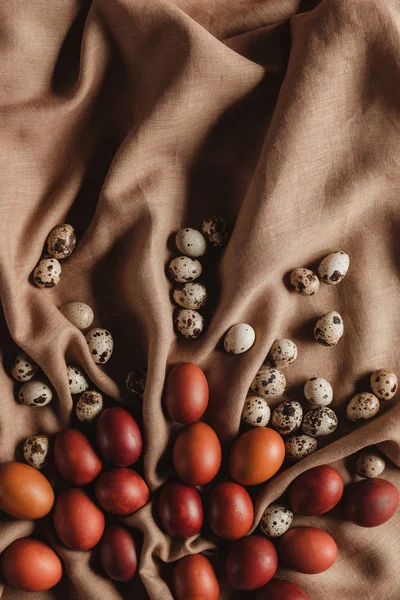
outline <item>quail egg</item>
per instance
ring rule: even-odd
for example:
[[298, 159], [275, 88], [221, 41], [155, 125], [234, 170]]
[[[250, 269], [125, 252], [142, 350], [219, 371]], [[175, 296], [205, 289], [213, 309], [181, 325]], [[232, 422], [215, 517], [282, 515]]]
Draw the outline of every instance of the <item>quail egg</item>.
[[315, 294], [319, 290], [320, 284], [319, 280], [316, 274], [312, 271], [308, 269], [304, 268], [297, 268], [292, 270], [290, 274], [290, 283], [293, 289], [298, 293], [305, 296], [310, 296]]
[[60, 312], [62, 313], [64, 317], [79, 329], [83, 330], [89, 327], [92, 323], [94, 319], [94, 315], [93, 311], [90, 306], [85, 303], [81, 302], [73, 302], [65, 305], [60, 308]]
[[178, 305], [184, 308], [197, 310], [205, 305], [207, 298], [207, 292], [205, 287], [202, 283], [194, 282], [181, 284], [175, 287], [173, 291], [173, 299]]
[[319, 407], [311, 410], [312, 411], [307, 412], [303, 420], [302, 429], [305, 434], [312, 437], [320, 437], [328, 435], [332, 433], [336, 430], [338, 423], [337, 417], [334, 411], [328, 407]]
[[285, 506], [279, 503], [273, 503], [267, 507], [264, 511], [260, 521], [260, 528], [264, 535], [271, 537], [281, 537], [290, 527], [293, 520], [293, 513]]
[[36, 285], [41, 288], [50, 288], [56, 286], [59, 282], [61, 277], [62, 271], [61, 266], [58, 260], [54, 258], [42, 258], [36, 266], [33, 272], [33, 279]]
[[285, 451], [286, 457], [289, 461], [293, 462], [297, 462], [304, 458], [308, 456], [317, 450], [317, 440], [314, 438], [304, 434], [296, 435], [292, 437], [285, 442]]
[[138, 396], [140, 400], [143, 400], [145, 390], [147, 375], [147, 369], [140, 368], [136, 370], [129, 373], [126, 378], [126, 386], [129, 392], [134, 395]]
[[367, 450], [362, 451], [359, 455], [356, 462], [356, 472], [360, 477], [371, 478], [379, 477], [383, 472], [385, 468], [385, 462], [383, 458], [376, 452], [372, 450]]
[[181, 309], [176, 312], [174, 319], [174, 324], [177, 331], [180, 335], [184, 337], [189, 339], [193, 339], [198, 338], [201, 334], [203, 330], [204, 326], [204, 320], [201, 314], [194, 310], [185, 309]]
[[365, 392], [355, 395], [349, 402], [346, 409], [346, 415], [349, 421], [356, 423], [366, 421], [374, 417], [378, 413], [380, 406], [378, 398], [371, 393]]
[[84, 422], [90, 422], [94, 420], [103, 409], [103, 398], [102, 394], [96, 391], [91, 390], [89, 391], [85, 391], [80, 397], [77, 403], [76, 408], [76, 415], [79, 421]]
[[49, 439], [44, 435], [35, 435], [30, 437], [24, 442], [23, 449], [24, 458], [27, 463], [31, 466], [37, 469], [40, 469], [44, 467], [46, 463], [49, 450]]
[[314, 405], [321, 406], [327, 406], [332, 402], [333, 398], [333, 390], [331, 385], [326, 379], [319, 377], [313, 377], [306, 382], [304, 388], [304, 394], [307, 401]]
[[248, 324], [242, 322], [231, 327], [226, 334], [224, 340], [224, 345], [225, 351], [231, 354], [240, 354], [249, 350], [253, 345], [255, 341], [255, 330]]
[[212, 216], [204, 220], [202, 226], [202, 231], [204, 236], [209, 243], [214, 247], [220, 247], [224, 246], [228, 238], [228, 234], [227, 225], [225, 220], [222, 216], [216, 215], [212, 215]]
[[89, 349], [95, 363], [98, 364], [105, 364], [110, 358], [113, 351], [114, 342], [110, 332], [102, 328], [95, 328], [87, 332], [85, 336]]
[[275, 408], [272, 414], [272, 418], [271, 422], [273, 427], [282, 435], [289, 435], [298, 429], [301, 425], [303, 414], [302, 406], [299, 402], [293, 401], [284, 401]]
[[168, 271], [169, 275], [172, 280], [180, 283], [184, 283], [193, 281], [199, 278], [202, 272], [202, 265], [197, 259], [193, 259], [189, 257], [185, 256], [180, 256], [173, 259], [169, 264]]
[[338, 251], [330, 254], [322, 260], [318, 268], [318, 275], [323, 282], [330, 285], [335, 285], [342, 281], [346, 275], [349, 267], [349, 262], [350, 260], [348, 254], [342, 251]]
[[69, 384], [70, 394], [78, 394], [83, 392], [87, 390], [89, 386], [89, 384], [86, 378], [80, 370], [76, 367], [72, 366], [67, 366], [67, 372]]
[[205, 253], [206, 249], [206, 241], [204, 237], [201, 232], [195, 229], [185, 228], [178, 231], [175, 237], [175, 243], [177, 248], [183, 255], [195, 258], [201, 256]]
[[47, 239], [47, 251], [53, 258], [60, 259], [64, 259], [70, 256], [75, 248], [76, 242], [76, 237], [74, 229], [70, 224], [62, 224], [56, 226], [50, 233]]
[[331, 311], [320, 318], [315, 325], [314, 330], [314, 336], [316, 341], [322, 345], [327, 346], [333, 346], [338, 343], [344, 332], [344, 327], [343, 320], [340, 314], [335, 311]]
[[296, 344], [292, 340], [288, 339], [279, 339], [274, 342], [271, 348], [267, 358], [268, 364], [279, 369], [285, 368], [292, 364], [296, 360], [298, 352]]
[[398, 387], [398, 379], [396, 375], [393, 371], [386, 369], [380, 369], [373, 372], [370, 377], [370, 384], [372, 392], [381, 400], [391, 400], [395, 395], [397, 391]]
[[38, 365], [24, 352], [19, 352], [15, 358], [11, 366], [11, 373], [13, 377], [16, 381], [23, 382], [29, 381], [35, 376], [39, 369]]
[[260, 396], [250, 395], [246, 397], [241, 417], [246, 424], [257, 427], [265, 427], [268, 423], [270, 419], [270, 409], [266, 399]]
[[257, 373], [251, 385], [251, 389], [257, 394], [266, 397], [272, 398], [282, 396], [286, 387], [286, 379], [283, 373], [277, 369], [266, 367], [262, 367]]
[[42, 407], [48, 404], [52, 400], [53, 394], [51, 388], [44, 381], [40, 380], [32, 380], [25, 383], [21, 388], [19, 392], [19, 400], [24, 404], [32, 406]]

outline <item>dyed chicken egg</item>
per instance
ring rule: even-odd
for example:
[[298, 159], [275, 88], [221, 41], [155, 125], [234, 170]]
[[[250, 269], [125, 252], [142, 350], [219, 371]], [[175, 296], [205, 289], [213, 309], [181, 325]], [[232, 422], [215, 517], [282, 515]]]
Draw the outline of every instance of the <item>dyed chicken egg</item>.
[[301, 424], [303, 416], [303, 411], [300, 403], [295, 401], [284, 401], [275, 408], [272, 414], [272, 418], [271, 422], [273, 427], [282, 435], [288, 435], [298, 429]]
[[304, 434], [296, 435], [292, 437], [285, 442], [285, 451], [286, 457], [289, 461], [293, 462], [297, 462], [308, 456], [317, 450], [317, 440], [314, 438]]
[[83, 374], [78, 368], [73, 366], [67, 367], [67, 372], [69, 385], [70, 393], [74, 395], [74, 394], [78, 394], [83, 392], [87, 390], [89, 386], [89, 384], [86, 378]]
[[360, 477], [371, 478], [379, 477], [383, 472], [385, 468], [385, 462], [383, 458], [376, 451], [370, 450], [363, 450], [359, 455], [356, 462], [356, 472]]
[[110, 358], [112, 354], [114, 344], [112, 336], [106, 329], [100, 328], [95, 328], [87, 332], [85, 336], [89, 349], [95, 363], [98, 364], [105, 364]]
[[79, 421], [84, 422], [92, 422], [101, 412], [103, 408], [103, 398], [102, 394], [96, 391], [90, 390], [92, 391], [85, 391], [80, 397], [76, 406], [76, 415]]
[[126, 378], [126, 386], [129, 392], [133, 395], [137, 396], [141, 400], [143, 400], [145, 389], [147, 377], [147, 369], [140, 368], [136, 370], [129, 373]]
[[173, 300], [180, 306], [187, 309], [197, 310], [204, 306], [207, 300], [207, 292], [205, 286], [201, 283], [194, 282], [190, 283], [181, 284], [175, 287], [173, 291]]
[[312, 271], [308, 269], [304, 268], [297, 268], [292, 270], [290, 274], [290, 283], [293, 289], [298, 293], [305, 296], [310, 296], [315, 294], [319, 290], [320, 284], [319, 280], [316, 274]]
[[279, 503], [273, 503], [267, 507], [264, 511], [260, 521], [260, 529], [267, 537], [278, 537], [284, 534], [291, 526], [294, 514], [285, 506]]
[[332, 433], [336, 430], [338, 423], [337, 417], [333, 410], [327, 407], [318, 407], [310, 411], [305, 415], [302, 426], [302, 429], [305, 434], [314, 437], [320, 437], [328, 435]]
[[330, 254], [322, 260], [318, 268], [318, 275], [323, 282], [330, 285], [335, 285], [342, 281], [346, 275], [349, 267], [350, 260], [348, 254], [342, 251], [338, 251]]
[[267, 360], [269, 365], [276, 368], [281, 369], [285, 368], [292, 364], [296, 360], [298, 352], [296, 344], [292, 340], [288, 339], [279, 339], [274, 342], [272, 346], [268, 355]]
[[264, 427], [269, 423], [271, 412], [266, 399], [260, 396], [252, 396], [250, 395], [246, 397], [241, 417], [246, 424], [256, 427]]
[[204, 326], [204, 320], [202, 316], [199, 312], [193, 310], [185, 309], [181, 309], [176, 312], [174, 319], [174, 323], [176, 331], [182, 336], [188, 339], [194, 339], [200, 336], [203, 330]]
[[255, 331], [251, 326], [245, 323], [240, 323], [231, 327], [225, 335], [224, 344], [225, 351], [231, 354], [240, 354], [245, 352], [253, 346], [255, 339]]
[[304, 394], [307, 401], [317, 406], [326, 406], [330, 404], [333, 399], [333, 390], [331, 385], [326, 379], [319, 377], [313, 377], [306, 382], [304, 388]]
[[37, 373], [39, 369], [38, 365], [24, 352], [20, 352], [15, 358], [13, 362], [11, 367], [11, 371], [13, 378], [17, 381], [22, 382], [26, 382], [32, 379]]
[[353, 397], [348, 404], [346, 410], [346, 415], [349, 421], [356, 423], [366, 421], [374, 417], [378, 413], [380, 406], [378, 398], [374, 395], [365, 391]]
[[49, 450], [49, 439], [44, 435], [35, 435], [28, 438], [25, 442], [23, 448], [24, 458], [27, 463], [31, 466], [37, 469], [40, 469], [44, 467], [46, 463]]
[[94, 319], [94, 315], [93, 311], [91, 307], [85, 303], [81, 302], [71, 302], [61, 307], [60, 310], [64, 317], [79, 329], [82, 330], [87, 329], [92, 323]]
[[62, 271], [61, 266], [58, 260], [54, 258], [42, 258], [36, 266], [33, 272], [33, 279], [36, 285], [41, 288], [50, 288], [56, 286], [59, 282], [61, 277]]
[[314, 330], [314, 336], [316, 341], [320, 344], [326, 346], [333, 346], [337, 344], [343, 335], [344, 329], [343, 319], [339, 313], [335, 311], [331, 311], [320, 318], [315, 325]]
[[60, 259], [64, 259], [70, 256], [75, 248], [76, 244], [76, 237], [74, 229], [70, 224], [62, 224], [56, 226], [50, 233], [47, 239], [47, 251], [53, 258]]
[[227, 240], [229, 235], [226, 222], [224, 218], [218, 215], [212, 215], [212, 216], [204, 220], [202, 224], [202, 231], [204, 236], [209, 243], [214, 247], [218, 248], [224, 246]]
[[205, 253], [206, 249], [206, 241], [204, 237], [201, 232], [195, 229], [189, 228], [185, 228], [180, 230], [176, 234], [175, 239], [175, 243], [177, 248], [183, 255], [195, 258], [201, 256]]
[[320, 529], [312, 527], [293, 527], [281, 539], [279, 545], [279, 555], [280, 563], [287, 568], [306, 574], [315, 574], [324, 572], [334, 564], [337, 558], [338, 550], [336, 543], [328, 533]]
[[20, 402], [27, 405], [32, 406], [42, 407], [46, 405], [52, 400], [53, 394], [51, 389], [44, 381], [40, 380], [31, 380], [24, 384], [21, 388], [19, 392], [19, 398]]
[[185, 256], [180, 256], [175, 258], [169, 263], [168, 272], [169, 275], [172, 280], [181, 283], [191, 282], [199, 278], [202, 272], [202, 268], [201, 264], [197, 259], [193, 259], [189, 257]]
[[[30, 538], [22, 538], [16, 540], [5, 549], [1, 557], [1, 571], [8, 584], [14, 588], [28, 592], [42, 592], [48, 590], [56, 585], [60, 580], [62, 576], [62, 565], [60, 560], [51, 547], [37, 540]], [[12, 596], [16, 597], [20, 594], [11, 593]]]
[[395, 373], [390, 370], [386, 369], [380, 369], [373, 372], [370, 377], [370, 383], [372, 392], [380, 399], [385, 401], [392, 399], [395, 395], [397, 391], [398, 387], [398, 379]]
[[251, 385], [251, 390], [260, 395], [265, 397], [274, 398], [283, 395], [286, 387], [286, 379], [283, 373], [277, 369], [266, 367], [262, 367], [257, 373]]

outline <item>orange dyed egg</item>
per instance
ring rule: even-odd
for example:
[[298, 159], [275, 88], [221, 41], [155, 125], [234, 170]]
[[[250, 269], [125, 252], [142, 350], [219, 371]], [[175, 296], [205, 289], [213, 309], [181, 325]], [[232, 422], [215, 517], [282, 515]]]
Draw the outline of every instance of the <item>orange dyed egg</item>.
[[259, 484], [264, 482], [271, 478], [279, 469], [284, 461], [285, 453], [285, 446], [282, 438], [275, 430], [268, 428], [255, 428], [241, 435], [235, 443], [232, 449], [230, 457], [230, 472], [233, 479], [242, 485], [246, 486]]

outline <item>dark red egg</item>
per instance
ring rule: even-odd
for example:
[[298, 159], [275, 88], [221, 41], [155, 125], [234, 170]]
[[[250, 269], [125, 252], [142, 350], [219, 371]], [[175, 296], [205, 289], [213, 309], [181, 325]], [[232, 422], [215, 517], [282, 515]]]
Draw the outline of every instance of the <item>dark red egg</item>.
[[306, 592], [294, 583], [288, 581], [273, 579], [257, 593], [257, 600], [310, 600], [310, 598]]
[[145, 505], [149, 498], [149, 490], [145, 482], [139, 474], [132, 470], [127, 468], [116, 468], [102, 473], [95, 483], [95, 491], [97, 500], [105, 511], [118, 516], [126, 516], [135, 512]]
[[209, 499], [208, 508], [209, 523], [211, 528], [216, 535], [227, 540], [235, 540], [245, 536], [248, 532], [252, 524], [254, 516], [254, 511], [252, 501], [250, 496], [245, 488], [238, 484], [233, 482], [224, 482], [219, 484], [211, 491]]
[[162, 489], [158, 501], [158, 513], [164, 529], [169, 535], [184, 538], [188, 538], [199, 533], [203, 524], [203, 508], [200, 495], [196, 488], [179, 482], [172, 482], [166, 484]]
[[333, 468], [327, 465], [323, 465], [309, 469], [296, 478], [291, 487], [289, 493], [289, 503], [293, 512], [310, 516], [323, 514], [331, 510], [340, 500], [343, 494], [344, 484], [343, 480], [339, 473]]
[[267, 583], [272, 578], [276, 571], [278, 566], [278, 557], [275, 548], [271, 542], [265, 538], [260, 536], [249, 536], [236, 541], [232, 546], [226, 560], [226, 572], [228, 581], [233, 588], [243, 590], [253, 590], [261, 587]]
[[54, 441], [54, 462], [59, 472], [67, 481], [76, 486], [83, 486], [92, 482], [102, 470], [102, 464], [100, 460], [86, 437], [79, 430], [73, 429], [69, 429], [57, 434]]
[[209, 392], [208, 383], [205, 374], [197, 365], [190, 363], [186, 363], [175, 366], [167, 375], [165, 387], [165, 405], [170, 418], [182, 424], [189, 424], [199, 420], [207, 408], [209, 397]]
[[332, 566], [336, 560], [338, 552], [336, 544], [332, 537], [326, 532], [320, 529], [312, 527], [294, 527], [285, 533], [280, 540], [279, 545], [279, 557], [282, 564], [286, 567], [305, 574], [315, 574], [324, 572]]
[[373, 479], [365, 479], [354, 484], [350, 487], [346, 505], [346, 513], [349, 520], [362, 527], [373, 527], [381, 525], [390, 519], [395, 513], [399, 504], [399, 493], [396, 487], [388, 481], [383, 479], [375, 478]]
[[173, 576], [173, 583], [176, 600], [218, 600], [220, 589], [218, 581], [213, 568], [209, 560], [204, 556], [200, 554], [188, 555], [181, 559], [175, 564]]
[[138, 426], [135, 420], [125, 409], [116, 406], [107, 409], [102, 412], [97, 422], [96, 431], [96, 435], [97, 443], [104, 458], [114, 465], [122, 467], [126, 467], [132, 465], [139, 459], [142, 449], [142, 437]]
[[137, 558], [135, 544], [131, 534], [125, 527], [118, 525], [107, 527], [101, 540], [100, 545], [100, 558], [103, 569], [110, 578], [116, 581], [128, 581], [134, 576], [137, 568]]

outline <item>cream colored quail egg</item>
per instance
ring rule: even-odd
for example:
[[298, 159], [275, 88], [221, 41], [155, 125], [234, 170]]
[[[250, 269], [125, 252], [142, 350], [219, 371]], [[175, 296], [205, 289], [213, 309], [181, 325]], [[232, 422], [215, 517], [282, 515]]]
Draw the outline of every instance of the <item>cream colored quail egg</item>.
[[342, 251], [338, 251], [330, 254], [322, 260], [318, 268], [318, 274], [322, 282], [331, 285], [335, 285], [342, 281], [346, 275], [349, 267], [350, 260], [348, 254]]
[[271, 422], [273, 427], [282, 435], [289, 435], [298, 429], [301, 425], [303, 414], [302, 406], [299, 402], [293, 401], [285, 401], [281, 403], [273, 410]]
[[231, 354], [240, 354], [249, 350], [253, 345], [255, 341], [255, 332], [252, 326], [246, 323], [239, 323], [231, 327], [226, 334], [224, 340], [224, 345], [225, 351]]
[[204, 237], [201, 232], [195, 229], [189, 228], [185, 228], [180, 230], [176, 234], [175, 239], [175, 243], [177, 248], [183, 255], [188, 256], [194, 258], [204, 255], [206, 251], [206, 241]]
[[113, 339], [111, 333], [105, 329], [101, 328], [95, 328], [86, 333], [85, 338], [94, 361], [97, 364], [105, 364], [110, 358], [112, 354], [114, 345]]
[[42, 380], [37, 379], [33, 379], [25, 383], [21, 388], [19, 392], [19, 399], [22, 403], [30, 406], [41, 407], [45, 406], [52, 400], [53, 394], [52, 390], [47, 383]]
[[292, 364], [296, 359], [298, 353], [296, 343], [289, 339], [279, 339], [274, 342], [272, 346], [268, 355], [267, 360], [269, 365], [276, 368], [281, 369], [285, 368]]
[[203, 330], [204, 326], [204, 320], [201, 314], [194, 310], [185, 309], [181, 309], [176, 312], [174, 319], [174, 324], [177, 332], [182, 336], [189, 339], [193, 339], [198, 338], [201, 334]]
[[319, 377], [313, 377], [306, 382], [304, 388], [304, 394], [307, 401], [314, 405], [319, 406], [327, 406], [332, 402], [333, 398], [333, 390], [331, 385], [326, 379]]
[[301, 435], [296, 435], [288, 439], [285, 443], [285, 451], [286, 457], [289, 461], [293, 462], [297, 462], [308, 456], [317, 450], [318, 445], [316, 439], [304, 434], [299, 434]]
[[294, 515], [287, 507], [279, 503], [271, 503], [264, 511], [260, 521], [260, 528], [263, 534], [269, 537], [273, 537], [273, 538], [282, 536], [290, 527], [292, 523]]
[[339, 313], [335, 311], [331, 311], [320, 318], [315, 325], [314, 330], [314, 336], [316, 341], [320, 344], [326, 346], [332, 346], [337, 345], [344, 332], [344, 328], [343, 319]]
[[91, 422], [99, 415], [103, 408], [103, 397], [101, 393], [93, 390], [88, 390], [83, 393], [80, 397], [77, 403], [76, 408], [76, 415], [79, 421], [84, 422]]
[[293, 289], [298, 293], [305, 296], [310, 296], [315, 294], [319, 290], [320, 284], [319, 280], [316, 274], [312, 271], [308, 269], [304, 268], [297, 268], [292, 270], [290, 274], [290, 283]]
[[60, 311], [67, 320], [68, 320], [79, 329], [82, 330], [87, 329], [92, 323], [94, 319], [94, 315], [93, 311], [91, 307], [85, 303], [81, 302], [73, 302], [66, 304], [60, 308]]
[[23, 451], [25, 461], [31, 466], [37, 469], [41, 469], [46, 465], [50, 442], [47, 436], [41, 434], [39, 435], [35, 435], [30, 437], [24, 442]]
[[366, 449], [361, 452], [358, 457], [356, 463], [356, 472], [360, 477], [371, 478], [379, 477], [383, 472], [385, 468], [385, 462], [381, 455], [375, 451]]
[[328, 407], [320, 407], [310, 410], [304, 417], [302, 428], [303, 432], [307, 435], [313, 437], [320, 437], [328, 435], [332, 433], [336, 430], [338, 423], [337, 417], [334, 411]]
[[257, 373], [251, 385], [251, 388], [255, 393], [268, 398], [280, 397], [284, 393], [286, 386], [286, 379], [283, 373], [277, 369], [268, 367], [262, 367]]
[[202, 227], [202, 231], [204, 236], [209, 243], [214, 247], [219, 248], [225, 245], [227, 241], [229, 235], [227, 227], [227, 223], [223, 217], [219, 215], [213, 215], [203, 221]]
[[397, 391], [398, 387], [398, 379], [396, 374], [392, 371], [388, 369], [380, 369], [373, 372], [370, 377], [370, 384], [372, 392], [381, 400], [391, 400], [395, 395]]
[[36, 285], [41, 288], [50, 288], [55, 286], [59, 283], [61, 276], [62, 272], [61, 265], [57, 259], [53, 258], [42, 258], [36, 266], [33, 272], [33, 279]]
[[367, 392], [356, 394], [349, 402], [346, 409], [346, 415], [349, 421], [356, 423], [366, 421], [376, 416], [379, 410], [380, 406], [378, 398], [374, 394]]
[[205, 304], [207, 299], [207, 292], [205, 287], [202, 283], [196, 282], [191, 282], [189, 283], [181, 284], [176, 286], [173, 291], [173, 299], [178, 305], [184, 308], [195, 310], [202, 308]]
[[19, 352], [15, 358], [11, 366], [11, 373], [13, 377], [16, 381], [22, 382], [26, 382], [32, 379], [37, 373], [39, 369], [38, 365], [24, 352]]
[[241, 419], [247, 424], [256, 427], [265, 427], [269, 421], [271, 412], [267, 401], [264, 397], [253, 395], [247, 395], [242, 412]]
[[197, 259], [193, 259], [189, 257], [185, 256], [180, 256], [175, 258], [169, 263], [168, 272], [171, 279], [176, 282], [181, 283], [191, 282], [199, 278], [202, 272], [202, 265]]
[[70, 394], [77, 394], [81, 393], [85, 391], [90, 387], [88, 381], [84, 375], [77, 367], [73, 366], [67, 366], [67, 372], [69, 384]]
[[56, 226], [50, 233], [47, 239], [47, 251], [53, 258], [60, 259], [64, 259], [70, 256], [75, 248], [76, 244], [76, 237], [74, 229], [70, 224], [62, 224]]

